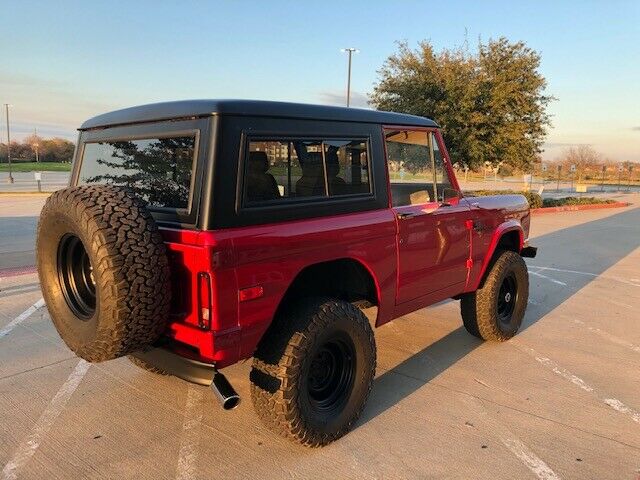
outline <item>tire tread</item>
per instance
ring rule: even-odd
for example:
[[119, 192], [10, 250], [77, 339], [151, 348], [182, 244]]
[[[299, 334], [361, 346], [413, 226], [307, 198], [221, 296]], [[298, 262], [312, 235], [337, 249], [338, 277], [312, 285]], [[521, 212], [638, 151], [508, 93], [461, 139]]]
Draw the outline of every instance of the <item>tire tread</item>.
[[[348, 432], [359, 417], [370, 393], [375, 373], [375, 340], [369, 322], [362, 312], [350, 303], [332, 299], [318, 298], [307, 300], [288, 309], [272, 325], [259, 345], [254, 357], [251, 379], [251, 398], [256, 412], [266, 426], [274, 432], [309, 447], [318, 447], [323, 446], [339, 438]], [[342, 427], [330, 433], [318, 432], [308, 426], [297, 405], [298, 393], [297, 377], [306, 354], [306, 347], [339, 316], [345, 316], [357, 324], [358, 328], [367, 334], [368, 348], [372, 349], [374, 360], [367, 378], [355, 380], [367, 382], [365, 396], [358, 409]], [[266, 389], [255, 381], [255, 375], [268, 376], [279, 387], [273, 391]]]

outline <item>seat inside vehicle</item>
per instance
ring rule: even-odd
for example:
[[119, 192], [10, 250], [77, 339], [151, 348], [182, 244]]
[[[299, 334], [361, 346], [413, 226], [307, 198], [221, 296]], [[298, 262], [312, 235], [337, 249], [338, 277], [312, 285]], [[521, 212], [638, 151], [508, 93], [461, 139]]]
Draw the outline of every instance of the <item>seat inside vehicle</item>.
[[248, 164], [247, 187], [247, 197], [250, 202], [259, 201], [271, 200], [279, 198], [280, 194], [277, 183], [274, 177], [268, 172], [269, 168], [269, 162], [266, 152], [260, 151], [253, 151], [249, 153]]
[[296, 183], [295, 191], [297, 196], [305, 197], [314, 196], [323, 196], [325, 193], [325, 187], [322, 160], [322, 154], [319, 152], [309, 152], [301, 163], [302, 175]]
[[434, 185], [425, 183], [390, 183], [391, 190], [392, 202], [393, 207], [407, 205], [412, 205], [431, 202], [434, 197], [432, 194]]

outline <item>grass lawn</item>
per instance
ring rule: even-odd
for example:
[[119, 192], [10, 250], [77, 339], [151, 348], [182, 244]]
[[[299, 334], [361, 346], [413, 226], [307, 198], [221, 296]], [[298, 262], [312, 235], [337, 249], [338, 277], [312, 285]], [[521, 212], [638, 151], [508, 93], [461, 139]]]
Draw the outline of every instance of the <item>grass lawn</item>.
[[[12, 172], [23, 172], [46, 171], [61, 171], [65, 172], [71, 170], [71, 163], [42, 162], [38, 163], [34, 162], [12, 162], [11, 167]], [[8, 163], [0, 163], [0, 172], [9, 172]]]

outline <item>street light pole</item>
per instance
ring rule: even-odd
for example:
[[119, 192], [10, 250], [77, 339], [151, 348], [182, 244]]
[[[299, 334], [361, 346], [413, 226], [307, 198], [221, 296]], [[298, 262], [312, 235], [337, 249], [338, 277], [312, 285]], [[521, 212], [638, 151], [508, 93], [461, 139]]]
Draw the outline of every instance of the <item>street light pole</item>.
[[340, 51], [348, 53], [348, 72], [347, 87], [346, 102], [346, 106], [349, 107], [350, 105], [350, 94], [351, 78], [352, 56], [353, 53], [358, 53], [359, 51], [358, 49], [351, 47], [345, 48]]
[[37, 130], [38, 129], [34, 128], [34, 132], [35, 142], [34, 146], [35, 152], [36, 163], [39, 163], [39, 154], [38, 150], [39, 146], [37, 134]]
[[14, 179], [12, 175], [11, 161], [10, 146], [10, 135], [9, 112], [9, 104], [4, 104], [6, 113], [7, 138], [7, 156], [8, 162], [9, 176], [8, 180], [10, 184], [14, 183]]

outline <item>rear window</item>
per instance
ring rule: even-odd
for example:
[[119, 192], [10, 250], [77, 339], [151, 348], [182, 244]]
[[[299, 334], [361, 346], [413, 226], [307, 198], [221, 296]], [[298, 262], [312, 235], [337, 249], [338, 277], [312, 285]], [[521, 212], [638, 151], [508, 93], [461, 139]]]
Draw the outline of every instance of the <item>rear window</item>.
[[244, 204], [249, 206], [322, 197], [336, 197], [371, 193], [368, 154], [368, 141], [363, 139], [270, 139], [266, 140], [250, 140], [248, 144], [248, 153], [245, 163], [244, 186]]
[[151, 206], [160, 208], [187, 209], [189, 205], [196, 146], [196, 136], [175, 136], [177, 137], [150, 138], [131, 140], [109, 140], [85, 144], [78, 179], [78, 184], [98, 183], [130, 187]]

